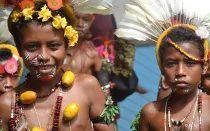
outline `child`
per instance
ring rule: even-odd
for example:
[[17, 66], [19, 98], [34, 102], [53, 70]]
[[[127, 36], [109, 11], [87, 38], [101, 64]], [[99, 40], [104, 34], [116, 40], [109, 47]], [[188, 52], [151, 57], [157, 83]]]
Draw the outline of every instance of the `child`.
[[11, 90], [13, 88], [17, 87], [21, 76], [22, 76], [23, 68], [23, 63], [22, 58], [20, 58], [19, 54], [16, 48], [16, 47], [13, 46], [9, 44], [0, 44], [0, 95], [6, 92], [7, 91]]
[[208, 48], [208, 44], [207, 39], [209, 35], [209, 23], [204, 14], [199, 14], [196, 9], [201, 9], [202, 6], [193, 1], [190, 4], [183, 0], [170, 1], [164, 0], [159, 0], [155, 2], [151, 0], [141, 1], [132, 0], [133, 3], [126, 6], [126, 16], [121, 24], [120, 29], [115, 33], [120, 37], [133, 38], [139, 40], [145, 40], [149, 39], [156, 42], [156, 58], [161, 71], [165, 78], [166, 84], [172, 89], [172, 93], [167, 97], [159, 101], [152, 102], [143, 107], [141, 114], [139, 131], [177, 131], [186, 130], [193, 131], [191, 130], [199, 131], [203, 130], [206, 131], [210, 129], [210, 123], [209, 125], [210, 118], [204, 116], [209, 114], [210, 100], [209, 96], [200, 92], [198, 88], [201, 83], [201, 76], [206, 72], [208, 64], [207, 62]]
[[[203, 63], [199, 60], [204, 60], [206, 55], [204, 50], [203, 41], [200, 37], [196, 35], [195, 31], [187, 26], [183, 25], [179, 25], [170, 31], [163, 39], [157, 54], [161, 60], [158, 61], [162, 72], [166, 79], [167, 83], [172, 90], [171, 95], [164, 99], [159, 101], [150, 103], [145, 106], [142, 110], [140, 122], [140, 131], [155, 130], [192, 130], [199, 130], [201, 129], [208, 130], [210, 125], [208, 123], [210, 119], [202, 117], [203, 115], [208, 113], [208, 110], [204, 110], [210, 106], [207, 104], [210, 100], [209, 96], [207, 96], [203, 93], [199, 93], [198, 88], [201, 79], [201, 75], [205, 73], [207, 68], [205, 63]], [[175, 43], [176, 45], [175, 47], [170, 43]], [[199, 120], [202, 120], [202, 123], [199, 123]], [[157, 119], [153, 121], [155, 117]], [[165, 114], [163, 113], [165, 109]], [[202, 115], [201, 111], [202, 109]]]
[[[206, 91], [206, 94], [210, 95], [210, 64], [208, 64], [208, 68], [207, 72], [202, 76], [202, 86], [205, 93]], [[210, 55], [208, 55], [208, 63], [210, 62], [209, 57], [210, 59]]]
[[[1, 115], [2, 123], [1, 125], [4, 130], [49, 130], [56, 131], [60, 130], [91, 131], [91, 121], [93, 121], [93, 126], [95, 131], [113, 131], [114, 129], [113, 124], [111, 124], [113, 116], [109, 117], [107, 111], [109, 107], [105, 109], [105, 99], [99, 84], [95, 78], [89, 75], [80, 74], [74, 77], [74, 75], [67, 66], [63, 65], [63, 63], [68, 46], [73, 46], [77, 43], [78, 36], [77, 32], [71, 27], [75, 25], [75, 17], [73, 11], [69, 5], [64, 3], [63, 6], [61, 1], [55, 1], [59, 3], [56, 5], [48, 1], [48, 3], [44, 0], [34, 0], [34, 2], [24, 1], [20, 3], [22, 9], [16, 7], [11, 14], [9, 20], [9, 28], [15, 40], [18, 50], [23, 58], [24, 63], [30, 72], [27, 77], [24, 83], [19, 86], [16, 90], [6, 94], [0, 98], [2, 100], [8, 99], [9, 101], [0, 104], [0, 106], [5, 113]], [[108, 101], [106, 105], [111, 106], [112, 101]]]

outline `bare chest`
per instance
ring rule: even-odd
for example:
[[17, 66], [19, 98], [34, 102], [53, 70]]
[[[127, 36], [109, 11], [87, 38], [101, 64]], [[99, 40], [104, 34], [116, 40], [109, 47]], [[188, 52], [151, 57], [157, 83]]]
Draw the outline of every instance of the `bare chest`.
[[[185, 115], [179, 116], [180, 119], [175, 118], [172, 121], [173, 117], [169, 118], [168, 115], [163, 112], [159, 113], [156, 114], [155, 118], [150, 121], [149, 130], [152, 131], [171, 131], [208, 131], [210, 128], [210, 123], [209, 125], [210, 120], [208, 116], [207, 118], [204, 112], [206, 111], [204, 111], [202, 115], [201, 113], [201, 125], [200, 122], [200, 117], [198, 112], [195, 112], [195, 113], [194, 117], [193, 114], [189, 115], [184, 121]], [[176, 124], [176, 122], [181, 122], [181, 124]]]
[[83, 50], [79, 51], [74, 55], [73, 56], [68, 58], [68, 60], [69, 64], [74, 72], [78, 73], [82, 72], [85, 73], [92, 74], [92, 68], [94, 65], [94, 58], [93, 54], [90, 53], [92, 52], [85, 51], [81, 51]]
[[[73, 90], [71, 93], [66, 94], [68, 93], [63, 92], [63, 96], [62, 94], [63, 99], [60, 104], [61, 108], [58, 111], [58, 106], [56, 102], [57, 100], [57, 95], [53, 94], [46, 100], [44, 99], [38, 99], [35, 103], [28, 106], [23, 106], [23, 111], [25, 115], [26, 119], [27, 128], [31, 129], [34, 127], [41, 127], [49, 131], [52, 130], [53, 126], [57, 125], [58, 126], [60, 131], [68, 130], [87, 131], [91, 130], [89, 115], [89, 109], [88, 111], [89, 106], [87, 101], [85, 99], [87, 98], [80, 96], [80, 98], [77, 94], [77, 96], [73, 95], [75, 94]], [[73, 102], [78, 104], [80, 107], [79, 112], [76, 117], [74, 117], [71, 121], [65, 120], [63, 116], [65, 107], [69, 104], [73, 103]], [[55, 118], [56, 119], [58, 120], [56, 122]]]

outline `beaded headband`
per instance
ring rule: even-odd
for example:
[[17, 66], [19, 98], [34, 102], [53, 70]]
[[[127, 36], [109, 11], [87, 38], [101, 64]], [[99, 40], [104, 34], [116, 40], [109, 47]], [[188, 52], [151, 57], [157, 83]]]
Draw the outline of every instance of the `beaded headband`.
[[[159, 37], [157, 41], [156, 48], [156, 58], [159, 66], [162, 72], [162, 67], [159, 51], [159, 49], [161, 45], [163, 38], [171, 31], [175, 28], [179, 27], [183, 26], [181, 27], [186, 27], [195, 31], [197, 30], [197, 27], [196, 27], [192, 25], [184, 24], [177, 24], [165, 30]], [[167, 40], [168, 44], [169, 43], [183, 54], [189, 58], [195, 61], [202, 62], [202, 63], [207, 61], [208, 57], [208, 42], [206, 38], [205, 37], [203, 45], [204, 47], [204, 58], [200, 59], [194, 57], [188, 54], [179, 46], [169, 38]]]
[[[49, 2], [47, 3], [43, 0], [33, 0], [35, 1], [29, 0], [23, 0], [12, 12], [9, 17], [8, 23], [10, 32], [12, 32], [11, 24], [13, 23], [17, 23], [18, 22], [20, 18], [24, 17], [24, 20], [28, 21], [33, 20], [33, 16], [34, 14], [38, 14], [38, 19], [41, 19], [43, 23], [44, 22], [49, 21], [47, 20], [51, 19], [53, 20], [52, 25], [54, 28], [59, 29], [64, 29], [64, 38], [65, 36], [68, 40], [68, 45], [71, 46], [75, 46], [78, 40], [78, 32], [73, 28], [75, 25], [75, 17], [73, 11], [70, 6], [66, 4], [62, 4], [60, 7], [59, 9], [61, 8], [64, 10], [65, 14], [68, 14], [68, 18], [62, 17], [58, 14], [55, 16], [52, 15], [52, 10], [58, 9], [58, 7], [56, 7], [52, 8], [52, 6], [53, 4], [48, 3], [51, 2], [53, 1], [49, 0], [47, 1]], [[35, 3], [39, 3], [38, 2], [46, 3], [41, 9], [42, 10], [36, 11], [34, 9]], [[65, 19], [69, 19], [73, 22], [72, 26], [67, 25], [67, 20]], [[27, 3], [27, 7], [23, 5]], [[65, 7], [61, 7], [62, 5]], [[50, 9], [47, 7], [51, 7]], [[58, 1], [60, 0], [56, 0]], [[50, 4], [51, 6], [49, 6]]]
[[7, 62], [2, 65], [0, 65], [0, 73], [4, 73], [5, 71], [10, 74], [15, 74], [13, 73], [17, 72], [18, 68], [18, 64], [17, 62], [18, 60], [20, 64], [19, 69], [20, 67], [18, 75], [19, 76], [21, 77], [23, 72], [23, 61], [21, 57], [20, 57], [16, 47], [13, 46], [9, 44], [0, 44], [0, 49], [8, 49], [12, 52], [13, 56], [12, 58], [7, 61]]

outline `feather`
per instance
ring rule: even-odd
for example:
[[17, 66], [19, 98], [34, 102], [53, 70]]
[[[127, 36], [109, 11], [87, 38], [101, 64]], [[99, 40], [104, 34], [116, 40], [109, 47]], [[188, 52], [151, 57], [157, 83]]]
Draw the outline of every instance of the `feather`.
[[113, 5], [113, 0], [86, 0], [86, 1], [79, 5], [75, 5], [74, 7], [75, 11], [83, 13], [87, 13], [94, 14], [92, 13], [99, 14], [105, 14], [103, 15], [107, 14], [105, 15], [109, 14], [112, 14], [113, 10], [112, 11], [113, 7], [112, 9]]
[[125, 5], [122, 20], [118, 23], [119, 27], [116, 31], [115, 34], [119, 37], [131, 40], [132, 39], [134, 39], [140, 41], [144, 41], [148, 40], [157, 41], [158, 38], [163, 31], [177, 23], [188, 24], [189, 24], [193, 25], [197, 27], [204, 26], [209, 30], [210, 30], [210, 10], [209, 6], [210, 2], [209, 0], [198, 0], [200, 1], [194, 0], [156, 0], [154, 3], [154, 0], [130, 0], [130, 3]]
[[89, 0], [71, 0], [70, 2], [72, 6], [80, 6], [84, 4], [84, 3], [88, 1]]
[[12, 35], [11, 34], [8, 29], [7, 18], [8, 20], [9, 15], [12, 10], [12, 8], [8, 7], [10, 8], [0, 8], [0, 30], [1, 28], [0, 33], [0, 43], [3, 43], [13, 39]]

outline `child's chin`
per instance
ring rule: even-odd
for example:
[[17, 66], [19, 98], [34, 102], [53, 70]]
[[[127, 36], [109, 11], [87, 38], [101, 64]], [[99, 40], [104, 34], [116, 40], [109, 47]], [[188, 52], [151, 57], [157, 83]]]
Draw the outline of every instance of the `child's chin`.
[[190, 92], [189, 88], [183, 89], [175, 89], [177, 88], [173, 89], [173, 91], [174, 93], [182, 95], [182, 94], [186, 94]]
[[51, 79], [55, 76], [50, 75], [48, 76], [43, 76], [39, 77], [39, 80], [44, 81], [53, 80]]

